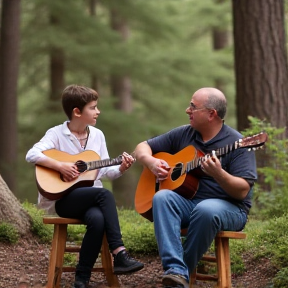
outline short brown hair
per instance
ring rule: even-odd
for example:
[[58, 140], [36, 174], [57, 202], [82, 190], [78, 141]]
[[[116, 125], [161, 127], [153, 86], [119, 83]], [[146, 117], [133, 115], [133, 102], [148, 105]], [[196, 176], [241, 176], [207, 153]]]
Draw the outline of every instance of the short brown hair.
[[92, 101], [97, 101], [98, 99], [98, 93], [94, 90], [90, 88], [73, 84], [68, 86], [63, 90], [62, 95], [62, 106], [65, 113], [69, 119], [70, 120], [71, 120], [72, 114], [74, 108], [78, 108], [81, 112], [86, 104], [91, 102]]

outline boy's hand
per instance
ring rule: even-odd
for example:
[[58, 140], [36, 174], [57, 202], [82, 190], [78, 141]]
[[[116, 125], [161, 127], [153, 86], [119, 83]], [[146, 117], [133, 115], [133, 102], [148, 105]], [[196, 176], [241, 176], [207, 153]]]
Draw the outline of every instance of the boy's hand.
[[136, 161], [134, 157], [131, 155], [125, 152], [123, 152], [122, 157], [122, 162], [119, 168], [120, 172], [123, 173], [130, 168], [135, 161]]
[[79, 176], [80, 174], [75, 163], [65, 162], [61, 162], [59, 171], [62, 176], [64, 181], [67, 182], [69, 182], [73, 180]]

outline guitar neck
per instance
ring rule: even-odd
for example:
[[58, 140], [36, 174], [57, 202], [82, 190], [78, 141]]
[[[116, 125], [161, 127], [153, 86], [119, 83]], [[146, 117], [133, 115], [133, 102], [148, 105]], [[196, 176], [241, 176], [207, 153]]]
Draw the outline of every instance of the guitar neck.
[[93, 170], [111, 166], [118, 165], [122, 163], [122, 157], [119, 156], [118, 158], [110, 159], [111, 158], [101, 160], [86, 162], [87, 166], [87, 170]]
[[[242, 139], [235, 141], [233, 144], [227, 145], [224, 147], [214, 150], [217, 157], [219, 157], [229, 153], [232, 151], [236, 150], [239, 148], [243, 148], [243, 144], [242, 146], [241, 143]], [[201, 157], [195, 157], [193, 160], [186, 163], [187, 167], [186, 166], [186, 171], [188, 172], [192, 170], [201, 166], [201, 162], [204, 160], [205, 156]], [[212, 156], [210, 153], [208, 155]]]

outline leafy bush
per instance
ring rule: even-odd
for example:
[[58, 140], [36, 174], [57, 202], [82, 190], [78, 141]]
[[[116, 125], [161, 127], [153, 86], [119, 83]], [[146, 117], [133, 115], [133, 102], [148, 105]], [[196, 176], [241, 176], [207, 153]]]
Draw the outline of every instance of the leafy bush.
[[154, 254], [158, 253], [157, 243], [154, 234], [154, 227], [152, 223], [138, 214], [135, 210], [129, 210], [121, 209], [118, 211], [119, 219], [122, 235], [123, 240], [126, 247], [130, 252], [137, 253], [142, 254], [140, 253], [147, 254]]
[[33, 204], [32, 204], [27, 201], [23, 202], [23, 207], [28, 213], [31, 217], [32, 218], [31, 231], [33, 234], [39, 237], [40, 242], [45, 243], [50, 243], [52, 239], [53, 233], [53, 229], [52, 225], [47, 225], [43, 224], [43, 220], [42, 220], [45, 213], [43, 210], [39, 209]]
[[285, 128], [280, 128], [272, 127], [270, 124], [253, 117], [249, 117], [251, 127], [243, 132], [244, 135], [251, 135], [259, 132], [260, 131], [264, 131], [268, 134], [269, 139], [266, 143], [266, 147], [264, 153], [260, 154], [264, 163], [263, 167], [258, 167], [258, 172], [261, 179], [264, 179], [264, 185], [258, 186], [260, 185], [256, 183], [254, 190], [254, 206], [251, 212], [260, 215], [268, 220], [275, 216], [279, 217], [288, 212], [288, 139], [282, 139]]
[[8, 223], [2, 222], [0, 225], [0, 242], [2, 242], [14, 244], [19, 240], [19, 235], [16, 229], [13, 225]]
[[276, 217], [268, 222], [265, 228], [259, 236], [262, 240], [262, 245], [264, 246], [263, 250], [263, 254], [271, 259], [273, 264], [279, 269], [283, 267], [288, 267], [288, 256], [287, 252], [288, 248], [288, 215], [286, 214], [281, 217]]
[[286, 267], [285, 267], [277, 273], [273, 280], [274, 288], [287, 288], [288, 286], [288, 268]]

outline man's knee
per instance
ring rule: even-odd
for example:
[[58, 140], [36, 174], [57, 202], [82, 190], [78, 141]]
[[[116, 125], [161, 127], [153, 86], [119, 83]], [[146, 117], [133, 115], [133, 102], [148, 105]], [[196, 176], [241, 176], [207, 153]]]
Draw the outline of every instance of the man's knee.
[[168, 190], [164, 189], [166, 190], [161, 190], [156, 193], [153, 198], [153, 206], [156, 205], [163, 203], [164, 203], [171, 198], [171, 194], [173, 193], [174, 194], [175, 192]]

